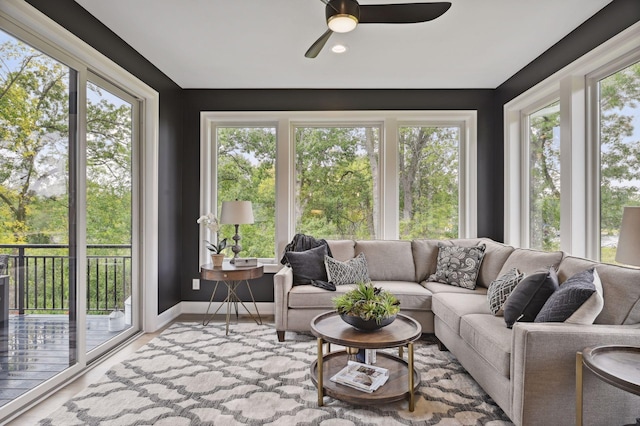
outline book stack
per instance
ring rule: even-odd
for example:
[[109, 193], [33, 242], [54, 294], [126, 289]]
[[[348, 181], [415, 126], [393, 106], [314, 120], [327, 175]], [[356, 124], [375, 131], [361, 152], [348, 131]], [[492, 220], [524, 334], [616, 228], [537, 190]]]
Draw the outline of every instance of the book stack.
[[335, 382], [364, 392], [371, 393], [375, 391], [383, 385], [389, 378], [389, 370], [384, 368], [348, 360], [348, 364], [339, 372], [329, 379]]

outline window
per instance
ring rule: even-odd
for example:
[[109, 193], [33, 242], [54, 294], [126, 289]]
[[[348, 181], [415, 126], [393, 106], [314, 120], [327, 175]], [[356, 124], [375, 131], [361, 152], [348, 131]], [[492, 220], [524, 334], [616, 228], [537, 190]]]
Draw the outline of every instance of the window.
[[640, 96], [640, 26], [636, 25], [621, 33], [506, 104], [504, 108], [505, 130], [505, 242], [512, 245], [550, 250], [560, 249], [572, 255], [610, 262], [614, 259], [623, 205], [640, 205], [640, 107], [638, 103]]
[[[265, 263], [274, 262], [296, 232], [331, 239], [386, 239], [440, 237], [474, 237], [476, 233], [476, 112], [472, 111], [334, 111], [324, 112], [202, 112], [200, 196], [200, 213], [218, 212], [222, 201], [236, 198], [252, 201], [256, 223], [242, 227], [242, 255], [259, 257]], [[202, 243], [200, 249], [200, 263], [207, 263], [208, 254]], [[200, 241], [208, 238], [205, 228], [200, 226]], [[223, 229], [223, 236], [233, 235]]]
[[555, 102], [528, 115], [529, 189], [529, 243], [530, 247], [543, 250], [558, 250], [560, 245], [560, 121], [559, 102]]
[[[272, 258], [275, 256], [273, 243], [275, 236], [275, 181], [276, 127], [232, 127], [222, 126], [216, 128], [217, 150], [217, 211], [219, 215], [223, 201], [238, 200], [251, 200], [255, 223], [251, 226], [243, 225], [241, 232], [242, 257]], [[222, 225], [219, 236], [228, 238], [228, 244], [233, 245], [231, 238], [235, 233], [234, 225]]]
[[460, 142], [462, 135], [462, 126], [412, 126], [399, 127], [399, 196], [400, 238], [405, 239], [424, 238], [445, 239], [458, 237], [459, 220], [459, 160]]
[[379, 188], [380, 182], [379, 171], [379, 153], [380, 127], [294, 127], [296, 159], [295, 166], [296, 176], [295, 189], [296, 232], [311, 235], [318, 235], [330, 239], [376, 239], [379, 235], [379, 211], [380, 203]]
[[597, 81], [598, 105], [598, 113], [600, 173], [600, 252], [601, 260], [614, 263], [620, 225], [624, 206], [640, 206], [640, 62], [637, 62]]

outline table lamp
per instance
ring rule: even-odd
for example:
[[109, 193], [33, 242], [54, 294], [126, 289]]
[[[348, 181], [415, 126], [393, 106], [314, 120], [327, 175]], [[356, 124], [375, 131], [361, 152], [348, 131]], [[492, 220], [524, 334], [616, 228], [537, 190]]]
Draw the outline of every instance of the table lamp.
[[254, 220], [251, 201], [236, 201], [224, 201], [222, 204], [220, 222], [222, 224], [231, 224], [235, 225], [235, 234], [232, 238], [235, 243], [232, 247], [234, 255], [230, 262], [231, 264], [235, 264], [235, 260], [242, 248], [239, 242], [241, 238], [238, 232], [239, 225], [244, 224], [253, 224]]
[[615, 260], [619, 263], [636, 266], [640, 266], [640, 206], [630, 207], [632, 206], [625, 206], [623, 212], [622, 222], [620, 230]]

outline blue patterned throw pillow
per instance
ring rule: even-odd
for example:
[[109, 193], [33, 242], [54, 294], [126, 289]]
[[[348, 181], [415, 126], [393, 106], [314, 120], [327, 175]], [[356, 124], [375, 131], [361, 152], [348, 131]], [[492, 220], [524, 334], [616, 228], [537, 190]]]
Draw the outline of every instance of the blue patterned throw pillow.
[[595, 268], [591, 268], [574, 275], [561, 284], [558, 290], [551, 295], [535, 318], [535, 322], [568, 322], [587, 325], [592, 324], [596, 317], [602, 310], [604, 303], [602, 296], [602, 286], [598, 275]]

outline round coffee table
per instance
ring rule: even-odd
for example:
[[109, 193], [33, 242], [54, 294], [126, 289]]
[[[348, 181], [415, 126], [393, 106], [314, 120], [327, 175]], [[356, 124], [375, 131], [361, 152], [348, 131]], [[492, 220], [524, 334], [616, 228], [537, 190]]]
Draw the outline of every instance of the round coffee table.
[[[311, 378], [318, 390], [318, 405], [323, 406], [324, 395], [355, 404], [371, 404], [391, 402], [409, 398], [409, 410], [413, 412], [415, 405], [414, 392], [420, 382], [420, 374], [414, 370], [413, 342], [421, 336], [421, 325], [415, 320], [399, 313], [394, 322], [384, 328], [371, 332], [359, 331], [343, 321], [336, 311], [319, 314], [310, 322], [311, 331], [317, 338], [317, 360], [311, 364]], [[323, 354], [323, 343], [335, 344], [351, 348], [370, 349], [399, 348], [399, 357], [378, 351], [376, 366], [389, 369], [389, 380], [373, 393], [366, 393], [328, 380], [347, 365], [349, 354], [344, 350]], [[407, 362], [402, 357], [402, 353], [405, 346], [407, 347]]]

